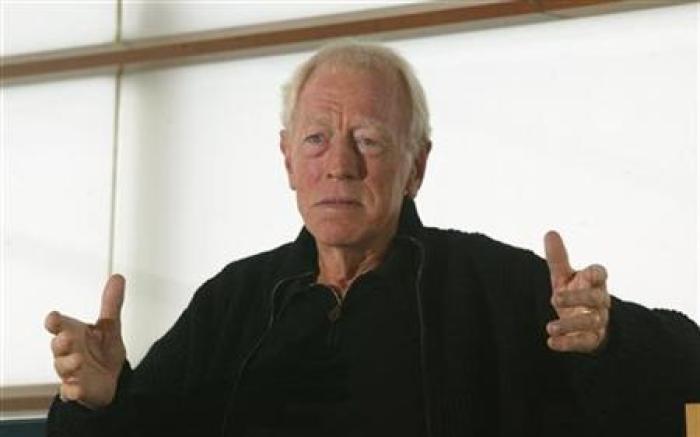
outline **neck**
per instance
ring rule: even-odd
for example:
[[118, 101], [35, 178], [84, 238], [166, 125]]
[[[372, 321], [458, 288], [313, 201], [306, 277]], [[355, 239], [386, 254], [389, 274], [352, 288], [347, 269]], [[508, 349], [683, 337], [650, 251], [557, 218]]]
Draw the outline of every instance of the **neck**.
[[318, 252], [319, 274], [317, 281], [334, 289], [342, 298], [357, 277], [377, 267], [382, 261], [388, 249], [391, 239], [386, 238], [369, 248], [359, 248], [317, 245]]

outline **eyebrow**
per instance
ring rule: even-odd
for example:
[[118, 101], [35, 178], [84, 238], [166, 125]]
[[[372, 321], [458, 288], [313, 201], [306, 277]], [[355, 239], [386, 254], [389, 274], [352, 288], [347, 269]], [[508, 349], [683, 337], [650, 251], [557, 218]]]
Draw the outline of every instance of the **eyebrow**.
[[378, 130], [381, 137], [392, 141], [396, 141], [395, 135], [392, 135], [392, 132], [387, 128], [386, 123], [376, 119], [372, 118], [363, 118], [359, 120], [359, 122], [354, 124], [352, 127], [353, 130], [370, 127]]
[[[394, 140], [394, 136], [386, 126], [386, 123], [378, 119], [370, 117], [362, 117], [354, 122], [351, 126], [351, 130], [353, 131], [364, 128], [372, 128], [378, 130], [382, 137], [390, 140]], [[331, 118], [326, 116], [309, 116], [305, 117], [300, 120], [300, 128], [307, 127], [310, 125], [319, 125], [323, 127], [328, 127], [332, 125]]]
[[359, 127], [372, 127], [377, 128], [381, 130], [386, 131], [386, 123], [374, 118], [362, 118], [356, 123], [352, 126], [356, 128]]

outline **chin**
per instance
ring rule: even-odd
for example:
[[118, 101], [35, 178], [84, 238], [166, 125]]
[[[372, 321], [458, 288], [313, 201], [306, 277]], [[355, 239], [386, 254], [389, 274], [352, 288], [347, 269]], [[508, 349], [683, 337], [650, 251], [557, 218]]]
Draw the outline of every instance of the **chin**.
[[361, 244], [368, 236], [368, 232], [360, 227], [356, 224], [350, 224], [337, 221], [324, 221], [324, 222], [306, 227], [314, 237], [318, 243], [330, 246], [353, 246]]

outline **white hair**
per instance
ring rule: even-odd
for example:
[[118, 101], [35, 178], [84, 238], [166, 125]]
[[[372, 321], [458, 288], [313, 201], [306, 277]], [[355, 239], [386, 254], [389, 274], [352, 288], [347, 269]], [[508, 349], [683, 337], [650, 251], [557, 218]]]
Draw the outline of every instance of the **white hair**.
[[354, 41], [342, 41], [326, 45], [305, 62], [298, 66], [291, 78], [282, 88], [283, 105], [281, 115], [283, 127], [288, 130], [291, 126], [294, 113], [299, 95], [303, 87], [315, 69], [322, 64], [329, 62], [338, 65], [363, 69], [383, 69], [396, 72], [404, 86], [411, 105], [409, 135], [409, 144], [414, 154], [422, 148], [430, 148], [430, 128], [428, 107], [423, 89], [416, 76], [411, 65], [394, 50], [380, 45]]

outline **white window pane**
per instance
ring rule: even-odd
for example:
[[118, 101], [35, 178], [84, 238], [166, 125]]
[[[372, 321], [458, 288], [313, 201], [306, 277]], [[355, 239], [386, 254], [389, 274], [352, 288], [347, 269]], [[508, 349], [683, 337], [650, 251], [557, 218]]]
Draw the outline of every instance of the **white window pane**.
[[310, 0], [303, 1], [293, 0], [267, 0], [239, 2], [209, 2], [202, 4], [195, 2], [168, 1], [124, 2], [124, 38], [138, 38], [164, 35], [183, 32], [189, 32], [225, 28], [316, 16], [388, 7], [411, 3], [422, 3], [418, 1], [387, 0], [377, 1], [346, 1]]
[[9, 55], [113, 42], [115, 34], [116, 12], [114, 0], [92, 1], [66, 0], [30, 1], [2, 1], [2, 56]]
[[43, 328], [44, 316], [53, 309], [93, 322], [98, 312], [102, 285], [106, 276], [110, 212], [112, 137], [114, 81], [110, 78], [92, 78], [3, 89], [2, 145], [4, 149], [2, 184], [4, 200], [2, 243], [4, 247], [2, 290], [3, 296], [1, 341], [2, 345], [0, 385], [37, 383], [56, 381], [49, 346], [50, 335]]

